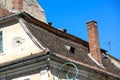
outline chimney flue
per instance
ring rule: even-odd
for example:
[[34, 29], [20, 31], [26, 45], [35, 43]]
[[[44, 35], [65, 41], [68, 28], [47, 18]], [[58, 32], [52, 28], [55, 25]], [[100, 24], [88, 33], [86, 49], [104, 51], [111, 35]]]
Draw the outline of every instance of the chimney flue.
[[102, 64], [102, 59], [100, 49], [99, 39], [98, 34], [97, 22], [95, 21], [89, 21], [91, 22], [87, 22], [88, 35], [89, 43], [89, 47], [91, 55], [98, 63]]

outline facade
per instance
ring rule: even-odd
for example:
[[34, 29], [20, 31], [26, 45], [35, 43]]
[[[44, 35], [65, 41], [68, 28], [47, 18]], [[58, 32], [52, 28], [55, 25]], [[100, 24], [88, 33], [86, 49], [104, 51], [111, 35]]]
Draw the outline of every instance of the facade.
[[[87, 42], [79, 38], [67, 33], [66, 30], [59, 30], [55, 28], [51, 25], [47, 23], [45, 16], [44, 11], [40, 5], [39, 6], [36, 0], [1, 0], [0, 3], [1, 8], [0, 9], [0, 80], [120, 80], [120, 60], [119, 60], [108, 54], [106, 50], [100, 48], [99, 43], [98, 33], [97, 26], [97, 22], [93, 21], [91, 21], [87, 23], [89, 42]], [[67, 75], [67, 71], [72, 71]], [[32, 10], [35, 10], [33, 14]]]
[[0, 17], [3, 17], [4, 15], [4, 17], [8, 15], [13, 13], [16, 14], [22, 12], [26, 12], [28, 14], [41, 21], [46, 22], [46, 19], [44, 11], [40, 5], [38, 4], [37, 0], [0, 0], [0, 5], [2, 12], [1, 10], [2, 14], [1, 12]]

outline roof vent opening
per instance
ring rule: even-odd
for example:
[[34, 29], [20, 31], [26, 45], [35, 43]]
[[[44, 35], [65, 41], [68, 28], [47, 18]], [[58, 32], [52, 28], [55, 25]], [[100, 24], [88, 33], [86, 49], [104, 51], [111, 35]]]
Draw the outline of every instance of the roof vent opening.
[[48, 25], [52, 26], [52, 22], [48, 22]]
[[62, 28], [63, 29], [58, 29], [61, 31], [66, 33], [68, 31], [66, 29]]
[[66, 49], [70, 51], [71, 53], [75, 53], [75, 48], [71, 46], [65, 45]]
[[75, 48], [73, 47], [70, 48], [71, 53], [74, 53], [75, 52]]

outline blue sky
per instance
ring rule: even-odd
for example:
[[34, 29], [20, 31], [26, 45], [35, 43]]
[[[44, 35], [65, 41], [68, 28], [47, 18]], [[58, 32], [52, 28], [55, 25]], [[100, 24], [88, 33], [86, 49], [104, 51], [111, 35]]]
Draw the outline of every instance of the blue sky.
[[48, 22], [52, 22], [54, 27], [59, 28], [63, 28], [67, 29], [67, 32], [80, 38], [86, 41], [88, 41], [88, 37], [87, 32], [86, 22], [93, 20], [97, 21], [98, 22], [98, 26], [99, 36], [100, 44], [101, 48], [102, 48], [108, 51], [108, 53], [119, 59], [120, 59], [120, 0], [37, 0], [44, 9], [46, 14], [47, 20]]

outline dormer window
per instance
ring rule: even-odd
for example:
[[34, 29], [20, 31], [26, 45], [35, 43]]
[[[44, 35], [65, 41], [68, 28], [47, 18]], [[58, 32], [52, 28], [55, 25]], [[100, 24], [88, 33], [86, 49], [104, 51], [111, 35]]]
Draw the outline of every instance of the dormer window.
[[3, 52], [3, 39], [2, 35], [3, 35], [1, 30], [0, 32], [0, 52]]
[[72, 53], [76, 52], [75, 51], [75, 48], [71, 46], [67, 45], [65, 45], [66, 49], [70, 51]]
[[71, 54], [72, 53], [76, 52], [75, 51], [75, 48], [74, 47], [70, 47]]

